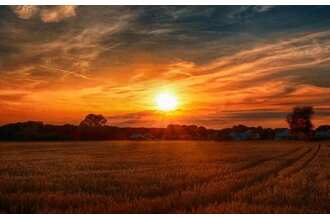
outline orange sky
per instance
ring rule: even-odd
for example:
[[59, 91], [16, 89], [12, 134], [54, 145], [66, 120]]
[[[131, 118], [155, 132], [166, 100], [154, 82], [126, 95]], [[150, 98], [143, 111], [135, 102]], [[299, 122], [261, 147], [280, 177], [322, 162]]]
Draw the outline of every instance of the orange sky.
[[[35, 120], [58, 124], [69, 123], [77, 124], [87, 113], [98, 113], [108, 117], [109, 124], [121, 126], [165, 126], [169, 123], [196, 124], [214, 128], [219, 128], [239, 124], [269, 127], [286, 127], [285, 116], [295, 105], [312, 105], [316, 107], [315, 125], [330, 123], [330, 93], [328, 68], [330, 59], [330, 29], [309, 30], [306, 26], [294, 31], [283, 29], [274, 31], [260, 39], [260, 32], [254, 33], [253, 21], [250, 25], [251, 29], [228, 34], [229, 37], [221, 37], [229, 31], [212, 32], [213, 25], [205, 30], [195, 29], [198, 19], [182, 24], [177, 20], [156, 17], [157, 22], [150, 21], [150, 28], [145, 28], [141, 15], [148, 16], [153, 12], [143, 8], [129, 8], [121, 7], [116, 11], [111, 6], [96, 13], [95, 7], [53, 7], [45, 9], [41, 7], [22, 10], [10, 8], [0, 10], [7, 22], [0, 23], [1, 34], [0, 47], [6, 48], [7, 53], [1, 53], [0, 88], [1, 124], [18, 121]], [[155, 98], [161, 91], [171, 91], [178, 99], [179, 104], [176, 112], [166, 113], [160, 112], [155, 105]], [[178, 16], [187, 16], [196, 14], [198, 10], [183, 8], [168, 10]], [[269, 13], [271, 9], [264, 11], [259, 9], [254, 13]], [[245, 19], [254, 21], [251, 17]]]

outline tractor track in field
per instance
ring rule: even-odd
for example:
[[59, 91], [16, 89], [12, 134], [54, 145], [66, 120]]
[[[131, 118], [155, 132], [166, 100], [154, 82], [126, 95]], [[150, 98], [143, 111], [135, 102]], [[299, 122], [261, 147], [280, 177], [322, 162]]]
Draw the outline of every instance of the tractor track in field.
[[[206, 203], [202, 204], [197, 208], [203, 208], [215, 203], [218, 205], [224, 202], [227, 202], [232, 200], [234, 195], [235, 194], [241, 191], [254, 186], [254, 185], [259, 184], [279, 175], [280, 173], [293, 166], [303, 159], [303, 158], [308, 157], [304, 163], [300, 166], [294, 170], [290, 171], [288, 175], [292, 175], [298, 172], [308, 166], [318, 154], [321, 148], [320, 144], [318, 146], [314, 152], [313, 151], [313, 147], [310, 147], [298, 156], [294, 158], [286, 160], [286, 161], [269, 172], [259, 175], [246, 182], [240, 184], [236, 186], [229, 192], [227, 192], [230, 196], [224, 200], [220, 201], [209, 201]], [[187, 209], [189, 210], [184, 210], [190, 212], [193, 210], [191, 209]]]
[[263, 182], [269, 179], [269, 178], [276, 177], [279, 173], [288, 168], [294, 165], [299, 161], [312, 152], [312, 148], [309, 148], [306, 150], [298, 156], [294, 158], [286, 160], [285, 162], [278, 166], [274, 169], [270, 171], [257, 176], [249, 181], [237, 187], [233, 192], [237, 192], [243, 190], [243, 189], [251, 187], [258, 183]]
[[[184, 194], [185, 192], [189, 192], [199, 187], [203, 187], [204, 184], [205, 186], [218, 178], [223, 178], [224, 181], [228, 176], [249, 170], [250, 169], [257, 167], [262, 164], [273, 160], [278, 160], [284, 157], [290, 156], [293, 155], [301, 150], [305, 148], [306, 147], [297, 147], [287, 152], [279, 154], [274, 156], [261, 159], [248, 164], [236, 170], [227, 172], [220, 174], [212, 175], [211, 177], [205, 178], [199, 181], [192, 184], [186, 185], [183, 187], [181, 187], [173, 189], [166, 190], [165, 192], [159, 194], [158, 193], [156, 197], [162, 197], [163, 199], [167, 197], [170, 198], [171, 196], [180, 195]], [[140, 198], [145, 201], [143, 202], [149, 201], [155, 199], [155, 196], [147, 196]], [[305, 154], [310, 152], [311, 148], [308, 148], [308, 149], [304, 151], [303, 155], [299, 156], [299, 159], [305, 155]], [[229, 194], [233, 192], [231, 189], [230, 191], [228, 191]], [[234, 189], [238, 190], [243, 187], [239, 186], [239, 189]], [[212, 202], [216, 202], [213, 199]], [[245, 188], [246, 184], [244, 184]]]
[[259, 165], [265, 162], [267, 162], [273, 160], [280, 159], [284, 157], [289, 156], [297, 152], [303, 148], [304, 147], [298, 147], [291, 150], [290, 151], [271, 157], [270, 157], [255, 161], [251, 163], [246, 165], [239, 169], [233, 172], [239, 172], [250, 169], [251, 168], [257, 167]]
[[[314, 148], [310, 147], [298, 156], [290, 159], [285, 160], [282, 164], [278, 166], [274, 169], [269, 172], [262, 174], [247, 182], [249, 183], [243, 185], [245, 186], [241, 187], [242, 189], [246, 188], [250, 187], [260, 182], [262, 182], [272, 177], [276, 177], [281, 172], [293, 166], [300, 161], [305, 157], [311, 154], [311, 155], [304, 163], [304, 167], [306, 167], [316, 156], [320, 149], [319, 146], [313, 153], [313, 149]], [[295, 170], [295, 172], [297, 172], [303, 168], [303, 167], [300, 169]], [[238, 191], [241, 190], [241, 189], [236, 190]]]
[[284, 153], [270, 157], [268, 157], [249, 163], [246, 165], [242, 167], [232, 171], [225, 172], [219, 175], [220, 174], [215, 174], [196, 183], [196, 182], [192, 185], [190, 185], [186, 188], [193, 187], [199, 185], [206, 184], [218, 178], [225, 178], [230, 175], [242, 172], [256, 167], [266, 162], [283, 158], [284, 157], [294, 154], [300, 150], [304, 148], [305, 147], [296, 147], [298, 148], [294, 148], [294, 149]]
[[[295, 153], [304, 148], [305, 147], [297, 147], [287, 152], [276, 155], [271, 157], [267, 157], [256, 161], [254, 161], [242, 167], [232, 171], [228, 171], [220, 174], [215, 174], [199, 180], [194, 182], [193, 184], [185, 185], [184, 187], [180, 188], [176, 188], [171, 190], [167, 190], [162, 193], [156, 195], [158, 196], [167, 196], [178, 191], [182, 192], [187, 191], [188, 191], [199, 186], [205, 185], [213, 181], [218, 178], [222, 178], [224, 179], [229, 176], [238, 173], [254, 168], [266, 162], [279, 159], [283, 157], [289, 156]], [[151, 198], [153, 197], [148, 197]]]
[[[207, 187], [207, 184], [217, 180], [219, 178], [223, 178], [223, 182], [231, 175], [246, 171], [259, 166], [267, 162], [275, 160], [280, 160], [286, 157], [294, 155], [298, 152], [301, 151], [298, 156], [290, 159], [286, 159], [286, 161], [274, 169], [269, 172], [263, 173], [247, 181], [241, 182], [223, 192], [219, 191], [220, 195], [208, 195], [212, 198], [203, 199], [197, 202], [199, 208], [207, 207], [208, 205], [216, 203], [221, 203], [232, 199], [233, 194], [257, 184], [277, 175], [281, 171], [293, 165], [312, 152], [312, 147], [298, 147], [286, 152], [274, 156], [261, 159], [250, 163], [236, 170], [215, 175], [194, 183], [173, 189], [173, 188], [166, 190], [162, 193], [159, 194], [158, 192], [156, 196], [144, 196], [136, 199], [138, 205], [137, 209], [132, 208], [132, 213], [139, 212], [139, 207], [155, 202], [164, 205], [163, 209], [157, 211], [161, 213], [186, 212], [192, 212], [196, 206], [190, 206], [184, 202], [183, 195], [201, 187]], [[199, 200], [200, 194], [198, 193], [191, 198]], [[182, 206], [178, 206], [174, 204], [179, 203], [183, 202]], [[202, 189], [199, 193], [203, 193]], [[120, 206], [120, 202], [116, 205]], [[164, 201], [171, 201], [168, 203]]]
[[[203, 187], [203, 185], [207, 185], [207, 184], [220, 178], [226, 179], [228, 176], [249, 170], [269, 161], [281, 159], [281, 158], [293, 155], [301, 150], [305, 148], [306, 147], [296, 147], [293, 149], [288, 151], [274, 156], [268, 157], [249, 163], [246, 165], [238, 169], [219, 174], [216, 174], [202, 179], [191, 184], [181, 186], [175, 188], [171, 188], [167, 190], [163, 191], [155, 196], [146, 196], [138, 198], [139, 201], [140, 199], [140, 203], [144, 203], [149, 204], [151, 200], [152, 201], [158, 198], [162, 198], [162, 199], [174, 197], [179, 196], [179, 197], [186, 192], [189, 192], [199, 187]], [[166, 209], [166, 210], [167, 211], [163, 210], [164, 213], [170, 211]], [[213, 199], [212, 202], [214, 202]]]
[[316, 152], [313, 152], [311, 156], [305, 161], [304, 161], [302, 165], [297, 167], [298, 168], [294, 169], [287, 174], [288, 175], [290, 176], [304, 169], [305, 168], [316, 158], [320, 151], [321, 147], [321, 145], [319, 144], [315, 151]]
[[[274, 160], [280, 159], [283, 157], [289, 156], [295, 153], [304, 148], [305, 147], [297, 147], [287, 152], [276, 155], [271, 157], [267, 157], [256, 161], [251, 162], [244, 166], [235, 170], [226, 172], [219, 174], [215, 174], [197, 181], [192, 184], [187, 186], [180, 189], [180, 191], [186, 191], [192, 188], [207, 184], [213, 181], [218, 178], [225, 178], [231, 175], [239, 173], [256, 167], [266, 162]], [[169, 193], [169, 192], [162, 194], [165, 195]], [[174, 190], [177, 191], [177, 190], [178, 189]]]

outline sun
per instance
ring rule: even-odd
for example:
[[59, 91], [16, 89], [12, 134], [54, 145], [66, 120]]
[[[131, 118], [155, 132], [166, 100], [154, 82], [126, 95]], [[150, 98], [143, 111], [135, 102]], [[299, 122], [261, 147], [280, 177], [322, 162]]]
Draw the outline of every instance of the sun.
[[176, 96], [169, 92], [162, 92], [156, 96], [156, 104], [158, 109], [162, 111], [172, 111], [176, 109], [178, 104], [178, 102]]

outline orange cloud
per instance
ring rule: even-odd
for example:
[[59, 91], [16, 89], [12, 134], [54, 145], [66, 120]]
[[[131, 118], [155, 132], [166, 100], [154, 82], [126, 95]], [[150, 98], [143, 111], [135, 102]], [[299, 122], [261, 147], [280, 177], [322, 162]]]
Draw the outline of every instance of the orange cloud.
[[38, 13], [40, 7], [32, 5], [27, 5], [23, 6], [23, 5], [21, 6], [11, 6], [11, 8], [13, 11], [19, 18], [24, 19], [29, 19], [31, 18]]
[[[124, 126], [159, 126], [170, 122], [190, 124], [194, 123], [211, 127], [222, 127], [240, 123], [252, 125], [273, 126], [285, 126], [285, 114], [295, 105], [315, 105], [320, 108], [329, 108], [328, 104], [330, 100], [329, 89], [302, 81], [300, 71], [309, 68], [316, 68], [320, 65], [329, 65], [330, 49], [330, 32], [322, 32], [290, 37], [225, 56], [219, 57], [207, 63], [201, 64], [180, 59], [162, 60], [147, 55], [130, 53], [124, 53], [132, 57], [133, 63], [126, 63], [118, 66], [110, 62], [107, 68], [100, 65], [94, 73], [89, 67], [95, 67], [95, 61], [107, 50], [98, 43], [105, 36], [110, 35], [123, 27], [115, 25], [108, 29], [99, 27], [82, 31], [74, 37], [65, 36], [58, 40], [41, 44], [36, 47], [31, 46], [24, 48], [31, 54], [37, 54], [41, 52], [48, 54], [60, 50], [62, 55], [72, 55], [64, 61], [58, 58], [63, 64], [70, 63], [69, 68], [59, 65], [50, 58], [37, 66], [45, 72], [33, 72], [34, 67], [32, 63], [19, 70], [7, 74], [17, 74], [15, 79], [8, 77], [6, 81], [15, 84], [22, 82], [30, 87], [21, 88], [22, 92], [29, 92], [29, 96], [24, 97], [28, 102], [22, 102], [16, 107], [16, 111], [20, 111], [28, 118], [26, 108], [34, 108], [32, 115], [43, 120], [49, 118], [56, 122], [60, 122], [70, 118], [71, 122], [77, 123], [83, 115], [89, 112], [101, 113], [110, 117], [109, 123]], [[173, 117], [165, 119], [154, 113], [154, 107], [153, 98], [159, 89], [163, 87], [173, 89], [181, 101], [179, 108], [180, 113]], [[15, 105], [7, 100], [15, 100], [15, 95], [2, 96], [7, 106]], [[42, 111], [47, 112], [42, 115], [37, 115]], [[12, 108], [7, 107], [8, 115]], [[324, 117], [317, 122], [324, 122]], [[43, 73], [52, 73], [48, 75]]]
[[76, 16], [76, 12], [75, 10], [77, 6], [70, 5], [68, 6], [63, 5], [59, 6], [35, 6], [24, 5], [20, 6], [10, 6], [13, 11], [19, 18], [24, 19], [30, 19], [36, 15], [39, 15], [41, 20], [46, 23], [59, 22], [65, 19]]
[[75, 8], [78, 6], [74, 6], [73, 5], [69, 6], [55, 6], [52, 8], [46, 8], [41, 10], [40, 13], [40, 17], [42, 21], [47, 23], [54, 22], [58, 22], [67, 18], [72, 17], [76, 15], [76, 13]]

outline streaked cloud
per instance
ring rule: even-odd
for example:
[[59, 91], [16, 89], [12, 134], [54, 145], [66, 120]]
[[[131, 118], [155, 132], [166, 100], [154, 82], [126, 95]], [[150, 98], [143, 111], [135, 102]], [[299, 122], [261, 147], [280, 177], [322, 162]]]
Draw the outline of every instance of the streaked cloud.
[[[211, 127], [222, 127], [240, 123], [251, 125], [276, 126], [285, 126], [284, 114], [296, 105], [314, 105], [321, 113], [316, 119], [319, 124], [329, 119], [330, 83], [328, 70], [330, 66], [330, 17], [326, 7], [247, 6], [197, 7], [152, 6], [148, 7], [132, 6], [78, 6], [33, 6], [11, 7], [12, 18], [7, 11], [1, 11], [6, 22], [0, 23], [0, 103], [5, 106], [3, 111], [14, 120], [35, 119], [58, 123], [65, 121], [76, 123], [87, 113], [92, 112], [108, 115], [110, 124], [125, 126], [164, 126], [168, 123], [196, 124]], [[155, 110], [153, 101], [156, 94], [165, 88], [175, 92], [179, 98], [180, 108], [174, 116], [165, 116]]]

